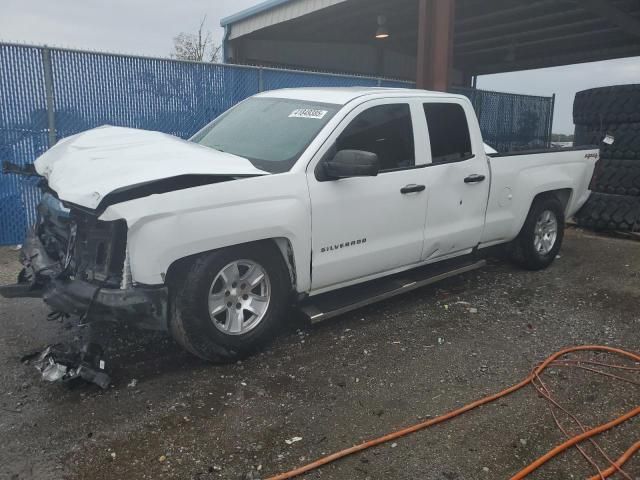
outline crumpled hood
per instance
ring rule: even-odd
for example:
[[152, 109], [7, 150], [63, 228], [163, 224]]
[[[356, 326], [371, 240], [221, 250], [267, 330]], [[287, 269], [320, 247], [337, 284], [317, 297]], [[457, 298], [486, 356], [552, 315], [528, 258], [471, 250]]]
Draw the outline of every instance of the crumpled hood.
[[164, 133], [120, 127], [104, 126], [63, 139], [35, 161], [36, 171], [47, 179], [49, 185], [58, 195], [60, 199], [92, 209], [97, 207], [105, 196], [117, 190], [160, 180], [187, 175], [242, 176], [265, 175], [269, 173], [258, 169], [247, 159], [218, 151]]

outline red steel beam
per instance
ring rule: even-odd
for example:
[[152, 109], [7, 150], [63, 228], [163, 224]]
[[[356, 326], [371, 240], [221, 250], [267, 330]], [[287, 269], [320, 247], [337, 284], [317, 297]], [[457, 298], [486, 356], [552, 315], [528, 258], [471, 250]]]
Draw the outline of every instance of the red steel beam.
[[417, 87], [432, 90], [447, 91], [450, 85], [453, 54], [453, 43], [455, 8], [455, 0], [419, 0], [418, 29]]

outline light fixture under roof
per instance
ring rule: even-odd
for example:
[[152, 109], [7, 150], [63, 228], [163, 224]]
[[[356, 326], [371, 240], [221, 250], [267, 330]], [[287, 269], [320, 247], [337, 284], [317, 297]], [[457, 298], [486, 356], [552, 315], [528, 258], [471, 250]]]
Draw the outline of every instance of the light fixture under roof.
[[377, 18], [378, 26], [375, 37], [378, 39], [384, 39], [389, 38], [390, 34], [387, 25], [387, 20], [385, 16], [381, 15]]

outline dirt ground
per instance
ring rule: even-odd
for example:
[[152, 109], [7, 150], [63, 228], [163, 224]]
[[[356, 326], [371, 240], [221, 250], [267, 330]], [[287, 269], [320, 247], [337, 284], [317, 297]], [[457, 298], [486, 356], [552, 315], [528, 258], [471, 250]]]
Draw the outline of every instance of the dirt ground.
[[[0, 301], [0, 479], [231, 479], [260, 478], [303, 464], [318, 457], [449, 410], [515, 383], [526, 376], [535, 363], [565, 346], [595, 343], [640, 350], [640, 242], [595, 236], [572, 229], [557, 262], [545, 272], [524, 272], [504, 262], [492, 261], [487, 268], [352, 313], [316, 326], [286, 332], [265, 352], [235, 365], [211, 366], [191, 357], [164, 336], [120, 329], [113, 334], [119, 338], [112, 353], [113, 385], [107, 392], [90, 385], [74, 389], [43, 383], [33, 366], [19, 362], [22, 355], [81, 333], [70, 322], [46, 322], [46, 309], [39, 299]], [[529, 387], [512, 396], [444, 424], [338, 462], [305, 477], [309, 479], [405, 479], [444, 480], [506, 479], [565, 439], [554, 423], [546, 403]], [[581, 370], [556, 367], [545, 377], [559, 400], [589, 426], [600, 424], [640, 404], [640, 387]], [[576, 451], [569, 451], [532, 475], [532, 479], [582, 479], [596, 473]], [[640, 417], [600, 437], [601, 444], [615, 459], [640, 438]], [[10, 281], [17, 270], [17, 252], [0, 248], [0, 280]], [[639, 454], [625, 467], [631, 478], [640, 478]], [[592, 449], [588, 450], [602, 465], [606, 463]]]

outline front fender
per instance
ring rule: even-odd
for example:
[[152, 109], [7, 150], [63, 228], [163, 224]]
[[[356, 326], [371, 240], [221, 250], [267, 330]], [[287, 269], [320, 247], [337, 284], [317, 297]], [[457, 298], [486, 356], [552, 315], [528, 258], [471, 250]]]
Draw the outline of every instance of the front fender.
[[212, 250], [255, 241], [277, 238], [286, 238], [291, 245], [294, 257], [296, 286], [301, 293], [310, 289], [311, 225], [309, 196], [304, 175], [293, 173], [242, 179], [141, 198], [109, 207], [100, 218], [104, 220], [126, 219], [128, 227], [127, 243], [131, 265], [132, 278], [135, 282], [152, 285], [163, 283], [170, 265], [183, 258]]

